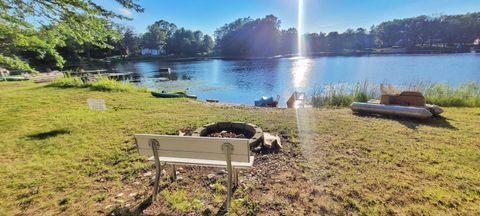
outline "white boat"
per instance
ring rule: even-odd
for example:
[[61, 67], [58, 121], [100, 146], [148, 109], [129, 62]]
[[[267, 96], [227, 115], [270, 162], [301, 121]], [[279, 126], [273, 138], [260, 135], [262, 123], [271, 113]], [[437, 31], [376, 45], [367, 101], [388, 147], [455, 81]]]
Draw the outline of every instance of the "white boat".
[[374, 103], [369, 103], [355, 102], [350, 105], [352, 111], [356, 112], [375, 113], [380, 114], [395, 115], [408, 117], [419, 118], [424, 119], [432, 117], [432, 114], [427, 107], [404, 106], [398, 105], [389, 105]]

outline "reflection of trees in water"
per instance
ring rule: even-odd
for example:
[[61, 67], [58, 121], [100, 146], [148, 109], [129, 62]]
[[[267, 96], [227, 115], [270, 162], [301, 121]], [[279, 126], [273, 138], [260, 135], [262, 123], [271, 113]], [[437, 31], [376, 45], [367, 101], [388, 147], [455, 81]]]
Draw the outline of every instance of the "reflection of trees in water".
[[143, 74], [135, 71], [135, 73], [134, 71], [131, 77], [131, 80], [129, 81], [134, 82], [136, 83], [141, 82], [142, 78], [143, 78]]
[[156, 78], [168, 78], [170, 80], [178, 80], [178, 73], [176, 72], [169, 72], [171, 73], [165, 72], [157, 72], [151, 77]]
[[191, 80], [191, 78], [190, 74], [183, 74], [182, 76], [182, 80]]
[[237, 61], [233, 62], [231, 68], [232, 76], [227, 76], [223, 78], [228, 79], [232, 79], [236, 86], [243, 89], [247, 89], [253, 86], [258, 86], [258, 82], [259, 83], [264, 86], [266, 90], [273, 90], [276, 84], [277, 75], [279, 65], [279, 61], [275, 59], [262, 59], [258, 60], [251, 60]]
[[256, 70], [275, 70], [278, 65], [278, 60], [266, 59], [262, 59], [260, 60], [252, 60], [234, 61], [233, 65], [232, 66], [232, 71], [235, 72], [251, 71]]
[[167, 79], [172, 81], [181, 80], [191, 80], [192, 78], [190, 74], [188, 73], [183, 73], [181, 74], [177, 72], [173, 72], [173, 71], [169, 73], [163, 72], [157, 72], [151, 77], [156, 78], [167, 78]]

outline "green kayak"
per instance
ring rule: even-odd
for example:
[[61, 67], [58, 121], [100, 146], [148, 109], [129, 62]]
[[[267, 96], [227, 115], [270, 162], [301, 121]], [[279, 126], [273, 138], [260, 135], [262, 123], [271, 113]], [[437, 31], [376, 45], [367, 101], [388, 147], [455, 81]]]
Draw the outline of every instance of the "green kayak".
[[151, 92], [152, 96], [162, 98], [186, 98], [197, 99], [197, 96], [195, 95], [189, 95], [184, 92]]
[[28, 80], [23, 76], [4, 76], [6, 77], [0, 76], [0, 81], [21, 81]]

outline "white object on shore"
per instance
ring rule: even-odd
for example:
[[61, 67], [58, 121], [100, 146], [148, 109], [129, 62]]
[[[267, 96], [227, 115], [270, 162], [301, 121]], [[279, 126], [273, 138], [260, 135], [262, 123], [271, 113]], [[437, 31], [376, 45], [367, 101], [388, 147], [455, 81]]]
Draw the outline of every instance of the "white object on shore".
[[0, 68], [0, 73], [4, 81], [7, 81], [6, 76], [9, 75], [10, 72], [8, 70], [1, 67]]
[[382, 114], [394, 115], [425, 119], [432, 117], [432, 113], [428, 109], [424, 107], [403, 106], [397, 105], [389, 105], [379, 104], [367, 103], [355, 102], [350, 105], [352, 111], [357, 112], [364, 112]]
[[87, 102], [88, 104], [90, 109], [93, 110], [98, 110], [105, 111], [107, 109], [106, 106], [105, 101], [102, 99], [88, 99]]
[[277, 149], [281, 149], [282, 147], [280, 137], [277, 135], [273, 135], [269, 133], [265, 132], [264, 133], [264, 146], [269, 149], [275, 148]]
[[434, 105], [430, 104], [426, 104], [426, 108], [434, 115], [438, 115], [444, 112], [444, 111], [440, 106], [433, 104]]

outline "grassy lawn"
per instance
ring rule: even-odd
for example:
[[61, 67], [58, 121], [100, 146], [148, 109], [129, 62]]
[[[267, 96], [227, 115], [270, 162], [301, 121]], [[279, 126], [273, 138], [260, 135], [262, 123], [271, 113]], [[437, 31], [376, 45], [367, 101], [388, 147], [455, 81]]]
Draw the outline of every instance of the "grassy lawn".
[[[29, 215], [78, 214], [90, 215], [116, 213], [135, 213], [178, 215], [193, 212], [208, 215], [217, 213], [225, 200], [225, 176], [217, 175], [213, 182], [205, 177], [210, 173], [216, 173], [218, 169], [184, 167], [180, 174], [184, 178], [174, 183], [167, 182], [167, 174], [162, 179], [162, 190], [156, 203], [145, 205], [151, 192], [153, 165], [137, 154], [133, 138], [134, 133], [177, 134], [180, 129], [194, 129], [204, 124], [219, 121], [246, 121], [259, 125], [266, 131], [281, 134], [286, 138], [283, 149], [279, 154], [257, 155], [254, 169], [242, 173], [240, 186], [235, 193], [232, 211], [240, 215], [250, 214], [269, 215], [279, 213], [287, 215], [320, 214], [414, 214], [437, 215], [441, 214], [480, 215], [480, 108], [446, 108], [443, 117], [424, 121], [353, 115], [349, 109], [313, 109], [299, 110], [247, 108], [205, 104], [191, 100], [154, 98], [147, 93], [133, 92], [103, 92], [80, 88], [55, 88], [24, 82], [0, 83], [0, 164], [0, 215], [25, 214]], [[108, 111], [89, 111], [86, 102], [89, 98], [105, 98]]]

